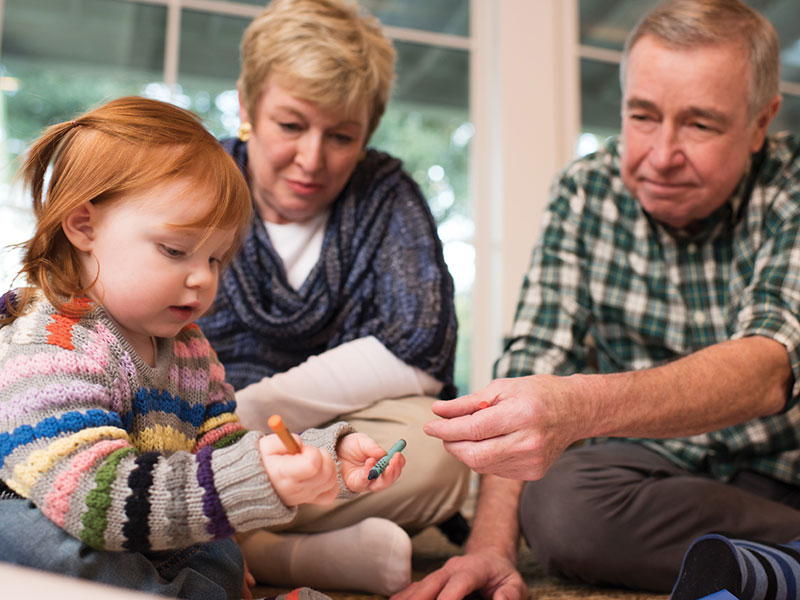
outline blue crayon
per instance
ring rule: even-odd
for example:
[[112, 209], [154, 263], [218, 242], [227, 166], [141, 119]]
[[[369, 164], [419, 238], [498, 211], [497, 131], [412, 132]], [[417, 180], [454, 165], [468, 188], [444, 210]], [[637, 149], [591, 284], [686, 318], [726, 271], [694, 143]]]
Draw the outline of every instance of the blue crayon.
[[384, 457], [381, 458], [370, 470], [368, 476], [368, 480], [376, 479], [380, 475], [381, 475], [395, 453], [400, 452], [406, 447], [406, 440], [401, 439], [393, 445]]

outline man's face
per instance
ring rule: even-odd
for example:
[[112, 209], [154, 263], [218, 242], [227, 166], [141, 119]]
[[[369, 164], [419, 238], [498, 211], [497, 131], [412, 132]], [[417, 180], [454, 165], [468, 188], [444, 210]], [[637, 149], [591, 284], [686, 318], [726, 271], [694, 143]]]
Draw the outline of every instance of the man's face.
[[647, 212], [657, 220], [676, 228], [682, 228], [709, 215], [728, 200], [748, 166], [750, 155], [761, 147], [772, 114], [771, 105], [751, 121], [748, 117], [749, 62], [744, 49], [734, 44], [712, 45], [683, 49], [668, 47], [652, 36], [643, 36], [629, 52], [622, 110], [622, 179]]

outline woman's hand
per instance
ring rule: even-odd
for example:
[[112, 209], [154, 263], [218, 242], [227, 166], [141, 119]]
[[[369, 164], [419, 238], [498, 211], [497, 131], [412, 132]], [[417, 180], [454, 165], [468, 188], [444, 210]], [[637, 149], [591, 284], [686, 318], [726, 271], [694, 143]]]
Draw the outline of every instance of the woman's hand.
[[295, 506], [301, 504], [330, 504], [339, 493], [336, 465], [328, 452], [313, 446], [303, 445], [299, 437], [292, 434], [300, 447], [300, 453], [290, 454], [278, 436], [273, 434], [260, 438], [259, 447], [262, 463], [277, 494], [286, 506]]
[[387, 452], [366, 434], [358, 433], [351, 433], [340, 438], [337, 448], [337, 452], [341, 465], [343, 481], [352, 492], [373, 491], [378, 491], [386, 488], [396, 481], [400, 475], [405, 464], [405, 458], [399, 451], [393, 455], [388, 465], [380, 476], [370, 481], [368, 475], [370, 470]]

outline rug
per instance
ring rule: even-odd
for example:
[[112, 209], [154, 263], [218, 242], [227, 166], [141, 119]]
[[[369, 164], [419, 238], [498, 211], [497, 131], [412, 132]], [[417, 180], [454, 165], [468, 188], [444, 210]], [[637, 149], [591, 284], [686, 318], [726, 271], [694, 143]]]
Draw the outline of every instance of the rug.
[[[593, 600], [610, 600], [614, 599], [635, 600], [668, 600], [668, 595], [656, 594], [608, 588], [601, 588], [568, 582], [545, 574], [526, 547], [522, 545], [520, 549], [518, 567], [528, 586], [531, 598], [535, 600], [563, 600], [570, 599]], [[461, 553], [461, 548], [450, 543], [444, 535], [435, 527], [430, 527], [413, 537], [412, 580], [417, 581], [442, 566], [448, 558]], [[384, 600], [383, 596], [345, 592], [325, 591], [335, 600]], [[285, 589], [260, 586], [254, 590], [255, 598], [269, 596], [289, 591]]]

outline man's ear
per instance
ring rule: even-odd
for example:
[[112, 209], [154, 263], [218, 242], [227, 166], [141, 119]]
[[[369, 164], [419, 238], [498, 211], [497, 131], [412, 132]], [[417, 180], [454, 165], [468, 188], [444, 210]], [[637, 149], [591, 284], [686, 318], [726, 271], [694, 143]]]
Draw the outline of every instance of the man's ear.
[[755, 126], [751, 142], [751, 154], [760, 150], [768, 131], [768, 127], [777, 113], [781, 105], [782, 99], [780, 95], [778, 95], [766, 105], [757, 116], [755, 120]]
[[91, 252], [95, 238], [95, 234], [94, 229], [97, 216], [95, 207], [91, 202], [87, 202], [70, 212], [62, 221], [62, 228], [69, 241], [76, 249], [86, 252]]

